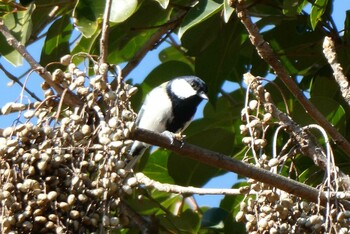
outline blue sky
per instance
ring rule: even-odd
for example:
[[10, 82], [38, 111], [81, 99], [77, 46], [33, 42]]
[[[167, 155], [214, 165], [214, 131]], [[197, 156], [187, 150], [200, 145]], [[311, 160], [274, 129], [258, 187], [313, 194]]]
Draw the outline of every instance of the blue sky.
[[[166, 47], [166, 45], [162, 45], [155, 50], [150, 52], [137, 68], [128, 76], [128, 79], [132, 78], [135, 82], [140, 83], [154, 67], [156, 67], [160, 62], [158, 58], [158, 52], [162, 49]], [[21, 89], [17, 84], [9, 85], [12, 82], [0, 71], [1, 78], [0, 81], [0, 92], [3, 94], [0, 100], [0, 105], [1, 107], [8, 102], [18, 101], [20, 97]], [[346, 11], [350, 9], [350, 1], [340, 0], [336, 0], [333, 14], [335, 22], [339, 30], [342, 30], [344, 26], [345, 15]], [[237, 176], [233, 173], [228, 173], [224, 175], [213, 179], [205, 186], [209, 188], [230, 188], [236, 181]], [[27, 87], [36, 93], [38, 97], [43, 97], [43, 91], [39, 88], [42, 81], [40, 77], [33, 73], [32, 75], [27, 78]], [[24, 65], [20, 67], [14, 67], [3, 58], [0, 58], [0, 63], [10, 72], [14, 75], [18, 76], [28, 69], [28, 65], [24, 61]], [[223, 196], [215, 196], [211, 195], [209, 196], [196, 196], [197, 199], [200, 205], [217, 206]], [[18, 113], [5, 116], [0, 116], [0, 128], [4, 128], [11, 125], [18, 116]], [[40, 53], [43, 41], [34, 44], [27, 49], [38, 62], [40, 59]], [[231, 91], [234, 87], [233, 84], [227, 83], [224, 88]], [[24, 92], [23, 102], [28, 104], [29, 96]], [[205, 103], [203, 102], [202, 106], [196, 116], [201, 116], [201, 110]], [[22, 83], [24, 83], [25, 79], [21, 79]]]

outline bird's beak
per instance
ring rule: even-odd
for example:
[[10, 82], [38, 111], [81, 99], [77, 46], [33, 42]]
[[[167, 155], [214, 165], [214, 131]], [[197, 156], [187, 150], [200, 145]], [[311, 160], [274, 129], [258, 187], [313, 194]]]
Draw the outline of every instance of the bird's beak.
[[203, 99], [209, 100], [207, 99], [209, 99], [207, 95], [203, 92], [200, 92], [198, 95]]

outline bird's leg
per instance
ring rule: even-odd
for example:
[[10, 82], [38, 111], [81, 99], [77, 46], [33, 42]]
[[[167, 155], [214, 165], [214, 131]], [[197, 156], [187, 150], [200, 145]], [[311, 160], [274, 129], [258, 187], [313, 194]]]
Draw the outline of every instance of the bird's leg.
[[164, 131], [162, 134], [168, 138], [170, 142], [171, 145], [175, 144], [174, 143], [174, 139], [180, 142], [181, 142], [181, 146], [180, 146], [181, 148], [184, 144], [184, 139], [186, 136], [187, 135], [182, 135], [181, 132], [177, 133], [175, 133], [168, 131]]

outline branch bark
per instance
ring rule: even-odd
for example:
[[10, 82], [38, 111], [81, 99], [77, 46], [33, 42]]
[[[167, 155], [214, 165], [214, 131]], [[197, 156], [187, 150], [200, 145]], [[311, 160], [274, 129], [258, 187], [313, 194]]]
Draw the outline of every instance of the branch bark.
[[189, 194], [210, 195], [229, 195], [252, 194], [256, 194], [253, 192], [240, 189], [223, 189], [205, 188], [201, 188], [189, 186], [185, 186], [187, 187], [172, 184], [162, 183], [153, 180], [148, 177], [142, 173], [138, 172], [140, 173], [136, 173], [135, 177], [138, 182], [139, 183], [145, 185], [146, 187], [150, 187], [155, 189], [159, 191], [175, 193], [182, 194]]
[[325, 37], [323, 45], [323, 52], [328, 62], [332, 68], [334, 77], [340, 88], [340, 90], [344, 99], [348, 104], [350, 107], [350, 85], [346, 76], [344, 75], [343, 70], [341, 64], [337, 61], [337, 57], [335, 47], [335, 45], [331, 37]]
[[[53, 81], [50, 73], [44, 69], [41, 65], [36, 62], [34, 58], [30, 55], [24, 46], [16, 39], [5, 25], [3, 20], [0, 20], [0, 31], [4, 36], [6, 39], [8, 44], [20, 53], [23, 57], [29, 64], [33, 70], [39, 74], [60, 96], [64, 92], [64, 88], [63, 88], [58, 84]], [[75, 95], [71, 92], [69, 90], [66, 94], [66, 98], [64, 99], [64, 103], [72, 107], [81, 106], [82, 104], [81, 100]]]
[[[109, 22], [110, 12], [111, 8], [112, 0], [106, 0], [105, 8], [104, 11], [104, 15], [102, 24], [102, 28], [100, 42], [100, 52], [99, 65], [105, 64], [107, 63], [108, 49], [109, 28]], [[106, 82], [107, 82], [107, 72], [109, 71], [105, 70], [107, 71], [103, 71], [103, 74], [101, 74]]]
[[161, 134], [142, 129], [135, 129], [131, 136], [132, 140], [138, 140], [150, 144], [166, 148], [179, 154], [212, 166], [224, 169], [228, 171], [234, 172], [243, 176], [255, 179], [256, 180], [265, 183], [289, 193], [315, 203], [320, 202], [321, 205], [326, 205], [327, 199], [325, 193], [307, 185], [301, 183], [282, 176], [240, 161], [231, 158], [225, 155], [185, 143], [175, 141], [172, 145], [169, 141], [169, 139]]
[[350, 158], [350, 144], [329, 122], [318, 110], [305, 96], [293, 79], [291, 78], [270, 46], [264, 39], [260, 33], [258, 27], [252, 21], [247, 11], [244, 7], [244, 0], [231, 1], [232, 6], [236, 8], [238, 18], [239, 18], [249, 34], [250, 41], [255, 47], [260, 57], [264, 60], [271, 66], [278, 78], [282, 80], [286, 86], [290, 91], [296, 98], [300, 103], [306, 111], [317, 123], [324, 128], [343, 152]]

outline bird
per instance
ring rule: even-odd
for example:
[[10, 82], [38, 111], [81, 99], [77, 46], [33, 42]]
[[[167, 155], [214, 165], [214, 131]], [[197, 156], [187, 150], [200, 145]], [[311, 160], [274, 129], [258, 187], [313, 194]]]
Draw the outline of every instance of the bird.
[[[136, 127], [160, 133], [165, 133], [166, 136], [171, 137], [177, 136], [174, 134], [181, 134], [190, 124], [199, 104], [200, 104], [203, 99], [208, 100], [208, 88], [204, 81], [198, 77], [194, 76], [181, 76], [170, 80], [154, 88], [148, 93], [138, 114], [135, 123]], [[134, 141], [129, 152], [131, 159], [126, 165], [125, 170], [131, 170], [144, 153], [149, 146], [148, 144], [138, 141]]]

